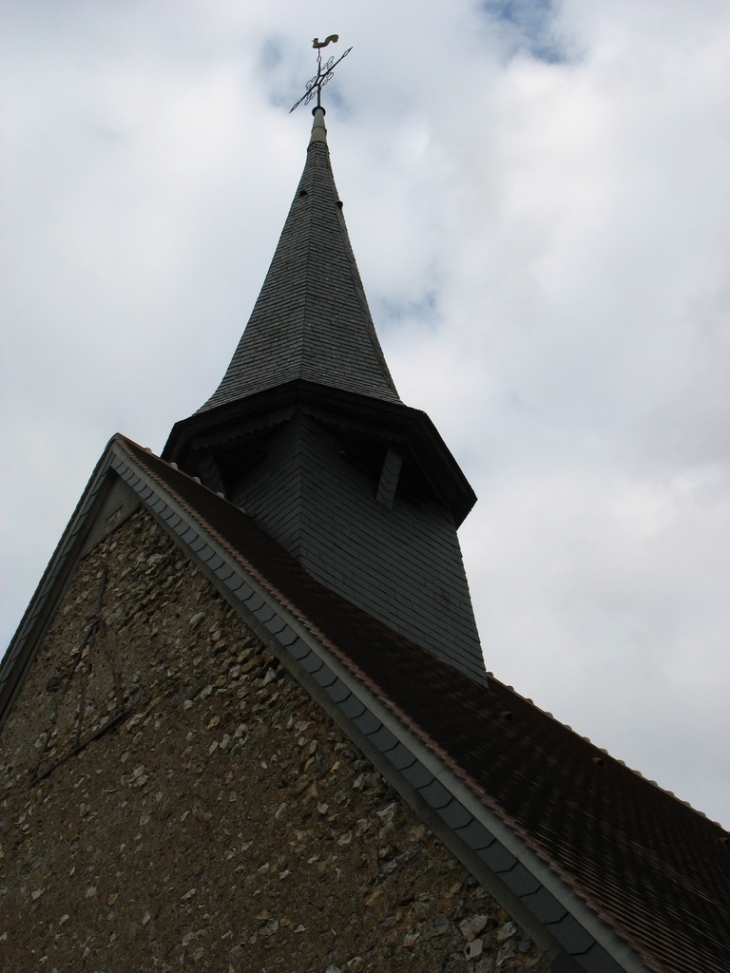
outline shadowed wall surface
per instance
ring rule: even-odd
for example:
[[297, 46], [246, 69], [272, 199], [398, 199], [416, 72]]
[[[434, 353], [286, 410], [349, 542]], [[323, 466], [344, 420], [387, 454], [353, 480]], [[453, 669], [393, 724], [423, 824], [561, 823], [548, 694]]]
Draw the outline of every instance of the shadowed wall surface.
[[414, 968], [420, 970], [544, 970], [544, 960], [508, 917], [400, 801], [368, 763], [148, 515], [139, 510], [82, 559], [0, 737], [3, 793], [0, 820], [0, 937], [5, 964], [16, 969], [126, 971], [130, 969], [292, 970], [307, 971]]

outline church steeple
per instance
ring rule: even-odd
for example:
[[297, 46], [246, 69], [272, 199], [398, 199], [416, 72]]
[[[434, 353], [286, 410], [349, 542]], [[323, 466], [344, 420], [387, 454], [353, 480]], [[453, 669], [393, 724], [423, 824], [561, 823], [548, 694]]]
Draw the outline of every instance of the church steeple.
[[347, 232], [329, 158], [323, 108], [317, 106], [305, 167], [278, 245], [254, 310], [219, 388], [201, 409], [208, 410], [298, 378], [391, 402], [400, 401], [379, 344]]
[[162, 455], [245, 511], [317, 580], [481, 683], [486, 677], [456, 530], [477, 498], [428, 416], [401, 403], [377, 337], [349, 239], [330, 164], [323, 109], [317, 105], [304, 170], [272, 262], [249, 321], [218, 389], [195, 414], [175, 425]]

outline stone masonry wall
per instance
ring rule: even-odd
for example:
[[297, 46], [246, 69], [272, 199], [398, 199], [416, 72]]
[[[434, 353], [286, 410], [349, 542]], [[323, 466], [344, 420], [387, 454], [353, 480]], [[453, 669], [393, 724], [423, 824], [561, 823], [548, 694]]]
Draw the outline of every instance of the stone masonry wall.
[[428, 831], [147, 513], [139, 510], [82, 560], [0, 737], [0, 953], [3, 969], [55, 973], [141, 973], [148, 970], [272, 971], [330, 973], [365, 970], [475, 971], [547, 970], [546, 961], [508, 917]]

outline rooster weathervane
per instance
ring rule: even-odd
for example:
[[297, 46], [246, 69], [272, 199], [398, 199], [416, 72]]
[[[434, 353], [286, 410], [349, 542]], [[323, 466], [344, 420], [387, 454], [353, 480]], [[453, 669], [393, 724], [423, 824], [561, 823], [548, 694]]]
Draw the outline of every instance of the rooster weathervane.
[[331, 43], [336, 43], [339, 39], [339, 35], [333, 34], [326, 37], [324, 41], [315, 38], [312, 43], [313, 48], [317, 50], [317, 74], [307, 82], [305, 94], [291, 107], [290, 113], [296, 109], [301, 103], [309, 104], [316, 94], [317, 102], [315, 108], [321, 108], [321, 89], [331, 80], [335, 68], [351, 51], [352, 47], [348, 48], [336, 61], [333, 55], [323, 65], [321, 50]]

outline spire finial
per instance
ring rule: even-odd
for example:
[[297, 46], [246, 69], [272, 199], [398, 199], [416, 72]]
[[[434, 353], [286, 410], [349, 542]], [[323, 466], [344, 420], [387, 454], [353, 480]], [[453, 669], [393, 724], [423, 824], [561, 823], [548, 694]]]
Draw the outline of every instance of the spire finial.
[[311, 45], [317, 50], [317, 74], [307, 82], [305, 94], [291, 107], [290, 113], [296, 109], [301, 103], [308, 104], [316, 94], [317, 102], [313, 112], [320, 108], [324, 112], [321, 103], [321, 88], [327, 84], [332, 77], [336, 66], [350, 53], [352, 47], [348, 48], [336, 61], [333, 55], [322, 65], [321, 49], [339, 40], [339, 35], [333, 34], [327, 36], [324, 42], [315, 37]]

